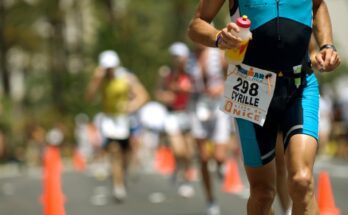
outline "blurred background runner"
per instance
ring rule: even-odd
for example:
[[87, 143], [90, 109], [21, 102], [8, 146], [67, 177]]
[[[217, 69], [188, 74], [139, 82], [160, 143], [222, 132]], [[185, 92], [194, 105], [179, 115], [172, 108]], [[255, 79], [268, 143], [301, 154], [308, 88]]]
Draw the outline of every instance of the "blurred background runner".
[[190, 177], [189, 172], [192, 164], [193, 152], [190, 117], [188, 111], [188, 104], [192, 87], [191, 79], [187, 72], [187, 63], [190, 52], [186, 44], [182, 42], [174, 42], [169, 48], [169, 52], [171, 59], [171, 64], [168, 66], [163, 66], [159, 68], [158, 75], [159, 79], [157, 88], [155, 93], [156, 99], [166, 106], [168, 113], [165, 120], [165, 133], [168, 139], [176, 160], [176, 167], [173, 176], [174, 181], [178, 181], [179, 183], [178, 193], [182, 196], [186, 197], [190, 197], [194, 195], [194, 190], [190, 182]]
[[190, 59], [188, 71], [193, 81], [192, 94], [190, 100], [190, 107], [192, 123], [192, 135], [197, 145], [198, 149], [202, 180], [204, 191], [206, 196], [207, 208], [207, 214], [212, 215], [220, 214], [220, 210], [215, 197], [212, 186], [213, 177], [210, 176], [209, 164], [216, 165], [216, 170], [221, 180], [223, 177], [223, 171], [222, 166], [228, 154], [228, 145], [230, 141], [232, 121], [229, 116], [220, 111], [219, 107], [223, 93], [223, 84], [224, 80], [223, 69], [224, 64], [222, 52], [218, 49], [210, 48], [203, 46], [199, 44], [195, 44], [194, 52]]
[[86, 98], [90, 100], [95, 98], [97, 93], [101, 93], [102, 110], [99, 114], [96, 120], [96, 125], [99, 130], [102, 137], [102, 145], [106, 152], [111, 164], [111, 171], [114, 197], [120, 201], [124, 200], [127, 194], [125, 184], [127, 167], [131, 158], [132, 147], [130, 142], [131, 134], [131, 123], [130, 114], [132, 114], [148, 101], [148, 95], [145, 89], [135, 76], [127, 71], [126, 69], [120, 66], [120, 60], [116, 52], [111, 50], [103, 51], [99, 56], [99, 66], [96, 70], [88, 86], [86, 94]]

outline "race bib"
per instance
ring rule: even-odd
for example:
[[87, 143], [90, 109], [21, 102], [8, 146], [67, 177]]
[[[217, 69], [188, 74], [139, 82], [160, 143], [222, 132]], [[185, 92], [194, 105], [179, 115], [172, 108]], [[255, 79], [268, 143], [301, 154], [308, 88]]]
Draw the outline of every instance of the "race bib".
[[237, 65], [229, 64], [228, 71], [224, 86], [224, 97], [222, 105], [220, 107], [221, 110], [235, 118], [241, 118], [263, 126], [266, 119], [267, 114], [274, 92], [276, 81], [276, 74], [271, 72], [246, 65], [245, 64]]

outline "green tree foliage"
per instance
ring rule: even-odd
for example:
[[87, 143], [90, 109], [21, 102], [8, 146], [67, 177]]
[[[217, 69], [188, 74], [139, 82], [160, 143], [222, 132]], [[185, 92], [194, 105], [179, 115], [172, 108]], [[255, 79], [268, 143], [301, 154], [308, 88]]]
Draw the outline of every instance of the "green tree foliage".
[[[151, 86], [154, 86], [154, 81], [156, 78], [158, 67], [163, 64], [168, 63], [168, 46], [175, 41], [182, 41], [190, 43], [186, 35], [187, 27], [195, 9], [197, 2], [184, 0], [163, 1], [159, 0], [147, 0], [145, 1], [118, 1], [121, 2], [127, 2], [126, 5], [116, 4], [115, 14], [112, 16], [108, 15], [111, 11], [107, 9], [110, 1], [103, 1], [99, 2], [99, 8], [105, 10], [98, 10], [99, 17], [101, 18], [102, 22], [99, 32], [95, 50], [99, 53], [99, 51], [112, 48], [118, 51], [121, 57], [123, 64], [137, 74], [150, 91], [152, 90]], [[225, 18], [221, 15], [217, 23], [222, 23]]]

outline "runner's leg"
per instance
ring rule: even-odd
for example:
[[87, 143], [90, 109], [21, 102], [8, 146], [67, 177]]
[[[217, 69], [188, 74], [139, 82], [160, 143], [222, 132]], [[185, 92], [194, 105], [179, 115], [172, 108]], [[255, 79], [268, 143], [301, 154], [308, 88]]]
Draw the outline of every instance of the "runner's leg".
[[287, 174], [284, 155], [284, 147], [282, 135], [281, 133], [278, 133], [276, 147], [276, 158], [275, 156], [276, 164], [276, 184], [278, 197], [282, 211], [284, 215], [291, 215], [286, 213], [290, 213], [290, 204], [291, 202], [288, 190], [287, 178]]
[[207, 202], [214, 202], [214, 200], [215, 200], [213, 195], [212, 188], [210, 173], [209, 171], [208, 164], [210, 157], [211, 157], [209, 151], [207, 144], [208, 144], [207, 140], [201, 139], [196, 139], [198, 146], [200, 162], [200, 166], [202, 179], [203, 184], [202, 184], [205, 191], [206, 195]]
[[272, 208], [272, 204], [274, 200], [276, 192], [275, 184], [276, 178], [275, 161], [274, 158], [271, 162], [261, 167], [254, 168], [252, 167], [245, 167], [247, 175], [250, 185], [250, 196], [248, 200], [247, 207], [248, 215], [269, 215], [273, 214]]
[[110, 157], [112, 178], [113, 187], [113, 191], [115, 196], [118, 200], [123, 200], [126, 196], [124, 171], [126, 156], [123, 152], [122, 154], [122, 149], [120, 145], [116, 142], [112, 142], [108, 145], [107, 149]]
[[290, 138], [290, 141], [286, 153], [286, 160], [288, 169], [289, 177], [289, 192], [292, 199], [293, 203], [292, 211], [293, 215], [315, 215], [319, 214], [317, 204], [315, 199], [314, 190], [313, 168], [317, 147], [317, 143], [316, 139], [310, 136], [301, 134], [296, 134]]

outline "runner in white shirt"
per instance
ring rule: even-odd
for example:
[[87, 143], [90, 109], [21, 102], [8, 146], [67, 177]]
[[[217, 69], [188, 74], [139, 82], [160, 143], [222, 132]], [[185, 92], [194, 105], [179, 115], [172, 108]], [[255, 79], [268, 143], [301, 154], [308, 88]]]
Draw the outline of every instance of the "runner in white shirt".
[[[192, 132], [192, 134], [198, 146], [200, 159], [202, 180], [205, 191], [207, 203], [207, 214], [219, 214], [220, 209], [217, 204], [213, 192], [212, 184], [208, 166], [209, 161], [214, 158], [220, 171], [220, 167], [224, 162], [226, 156], [227, 146], [230, 140], [230, 128], [232, 120], [218, 108], [222, 98], [224, 77], [223, 72], [223, 59], [220, 50], [206, 47], [196, 44], [196, 49], [188, 65], [190, 74], [193, 80], [193, 92], [191, 98]], [[211, 142], [213, 147], [210, 147]]]

